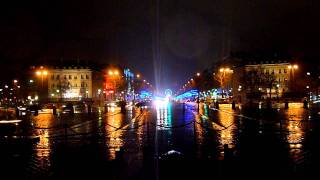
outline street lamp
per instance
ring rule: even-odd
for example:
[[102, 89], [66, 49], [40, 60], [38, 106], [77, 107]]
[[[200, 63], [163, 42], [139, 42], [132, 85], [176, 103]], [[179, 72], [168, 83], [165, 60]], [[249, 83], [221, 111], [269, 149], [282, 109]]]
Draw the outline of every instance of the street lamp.
[[290, 78], [291, 83], [291, 87], [293, 91], [294, 85], [294, 74], [295, 70], [299, 69], [298, 68], [298, 65], [296, 64], [292, 65], [288, 65], [288, 69], [290, 70], [290, 75], [292, 78], [293, 79]]
[[119, 72], [118, 70], [109, 70], [108, 73], [109, 77], [113, 80], [114, 87], [114, 91], [113, 91], [115, 95], [116, 91], [116, 79], [114, 78], [118, 78], [120, 73]]
[[48, 74], [48, 71], [42, 69], [37, 71], [36, 70], [36, 75], [39, 77], [41, 77], [41, 81], [42, 87], [43, 89], [43, 82], [44, 76], [45, 78]]
[[233, 72], [230, 68], [226, 67], [228, 68], [221, 68], [219, 69], [220, 75], [217, 77], [220, 83], [222, 90], [222, 96], [223, 98], [224, 88], [224, 84], [226, 73], [231, 73]]

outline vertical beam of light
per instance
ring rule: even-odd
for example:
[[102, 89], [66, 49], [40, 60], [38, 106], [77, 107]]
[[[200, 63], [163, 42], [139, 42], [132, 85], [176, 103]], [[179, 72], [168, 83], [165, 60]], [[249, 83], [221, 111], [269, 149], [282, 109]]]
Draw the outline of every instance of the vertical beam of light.
[[155, 6], [155, 23], [153, 23], [154, 27], [153, 28], [153, 37], [152, 35], [153, 43], [152, 41], [153, 49], [153, 62], [154, 72], [156, 95], [159, 91], [159, 88], [161, 83], [161, 79], [162, 63], [161, 57], [160, 52], [161, 54], [160, 45], [160, 0], [154, 0], [156, 1]]
[[[156, 11], [155, 14], [155, 23], [153, 40], [152, 44], [153, 46], [153, 59], [155, 84], [155, 90], [156, 90], [155, 94], [158, 94], [159, 92], [160, 80], [161, 66], [162, 64], [160, 54], [160, 28], [159, 30], [160, 22], [160, 0], [154, 0], [156, 1], [155, 6]], [[159, 154], [158, 149], [158, 130], [156, 127], [155, 132], [155, 155], [156, 159], [155, 164], [155, 179], [158, 180], [159, 178], [159, 163], [158, 158]]]

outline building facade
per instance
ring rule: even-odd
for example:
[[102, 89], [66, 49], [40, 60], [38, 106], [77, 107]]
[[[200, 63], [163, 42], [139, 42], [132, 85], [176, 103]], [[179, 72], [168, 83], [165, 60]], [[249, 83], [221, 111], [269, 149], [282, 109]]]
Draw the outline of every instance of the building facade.
[[275, 62], [277, 63], [271, 62], [272, 63], [266, 62], [262, 62], [258, 63], [253, 63], [244, 65], [236, 68], [236, 74], [238, 74], [238, 79], [237, 77], [233, 86], [235, 98], [239, 99], [258, 98], [281, 98], [286, 92], [290, 92], [291, 86], [295, 71], [299, 68], [298, 67], [287, 62]]
[[87, 67], [83, 67], [72, 66], [68, 67], [59, 68], [61, 67], [52, 68], [48, 70], [48, 99], [57, 99], [78, 100], [92, 98], [92, 70]]

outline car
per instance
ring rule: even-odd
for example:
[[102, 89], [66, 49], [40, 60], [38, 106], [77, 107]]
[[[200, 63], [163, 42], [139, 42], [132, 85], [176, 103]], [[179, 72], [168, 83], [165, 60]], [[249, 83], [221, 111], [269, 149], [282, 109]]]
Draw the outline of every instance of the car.
[[62, 106], [62, 113], [74, 113], [74, 108], [72, 103], [68, 103], [68, 104]]
[[119, 104], [119, 102], [115, 101], [109, 101], [111, 102], [107, 102], [106, 105], [109, 107], [117, 107]]

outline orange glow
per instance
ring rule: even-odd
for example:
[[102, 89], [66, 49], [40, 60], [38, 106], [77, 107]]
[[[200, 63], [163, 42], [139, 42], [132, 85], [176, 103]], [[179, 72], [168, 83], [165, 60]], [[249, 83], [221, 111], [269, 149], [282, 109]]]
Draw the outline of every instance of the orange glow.
[[48, 76], [48, 72], [47, 71], [43, 71], [42, 74], [46, 76], [47, 74]]
[[40, 71], [36, 71], [36, 75], [39, 76], [43, 73]]
[[[111, 159], [115, 159], [116, 157], [116, 151], [119, 151], [120, 149], [124, 144], [123, 135], [124, 135], [124, 131], [120, 130], [115, 131], [115, 128], [113, 127], [119, 127], [123, 126], [123, 128], [127, 128], [128, 126], [129, 125], [124, 126], [123, 117], [123, 115], [121, 114], [115, 114], [117, 115], [112, 115], [106, 116], [106, 123], [108, 124], [105, 128], [107, 132], [110, 132], [107, 138], [106, 137], [107, 145], [111, 148], [108, 148], [109, 155]], [[114, 112], [108, 112], [108, 114], [113, 114], [116, 112], [118, 112], [121, 110], [118, 108], [117, 107], [114, 111]]]

